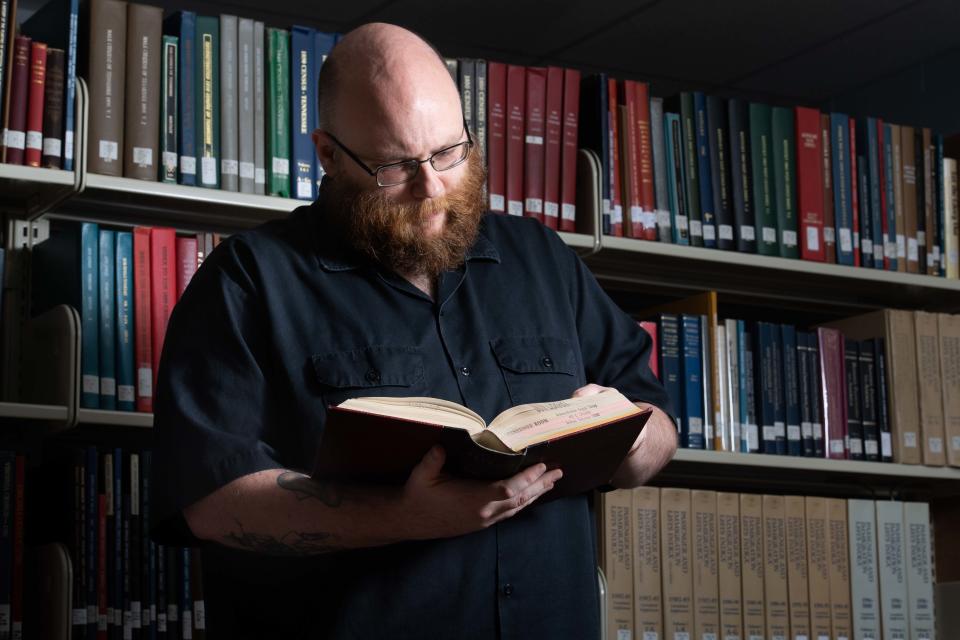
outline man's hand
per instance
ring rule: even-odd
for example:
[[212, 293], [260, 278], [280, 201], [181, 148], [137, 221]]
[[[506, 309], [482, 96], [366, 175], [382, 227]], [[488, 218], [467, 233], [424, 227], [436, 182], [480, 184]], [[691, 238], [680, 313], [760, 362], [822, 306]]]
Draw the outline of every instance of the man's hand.
[[446, 455], [442, 447], [436, 446], [429, 451], [410, 475], [403, 489], [399, 505], [407, 525], [404, 537], [411, 539], [427, 539], [457, 536], [485, 528], [513, 516], [551, 489], [562, 476], [562, 471], [558, 469], [547, 471], [544, 464], [536, 464], [510, 478], [492, 483], [457, 478], [442, 471]]

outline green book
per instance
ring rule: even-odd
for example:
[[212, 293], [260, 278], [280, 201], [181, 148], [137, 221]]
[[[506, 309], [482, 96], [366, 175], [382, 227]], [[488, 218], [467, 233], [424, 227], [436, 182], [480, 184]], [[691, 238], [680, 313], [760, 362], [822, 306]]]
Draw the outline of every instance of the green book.
[[751, 158], [755, 212], [755, 219], [757, 254], [780, 256], [777, 239], [777, 221], [774, 205], [774, 176], [772, 142], [772, 110], [768, 104], [750, 103], [749, 107]]
[[774, 180], [775, 210], [777, 223], [780, 257], [799, 258], [796, 192], [794, 113], [792, 109], [784, 107], [774, 107], [772, 111], [772, 149], [774, 168]]
[[268, 28], [267, 59], [268, 71], [266, 105], [266, 145], [267, 195], [290, 197], [290, 146], [291, 140], [289, 107], [290, 101], [289, 45], [289, 32], [285, 30]]
[[700, 203], [700, 190], [698, 176], [699, 169], [698, 162], [696, 117], [693, 92], [682, 92], [680, 96], [680, 114], [682, 130], [685, 170], [685, 186], [688, 208], [690, 244], [694, 246], [703, 246], [702, 213]]
[[164, 34], [162, 41], [161, 77], [163, 82], [161, 97], [160, 138], [160, 147], [161, 161], [159, 171], [160, 181], [177, 184], [178, 148], [177, 142], [178, 130], [179, 77], [178, 70], [178, 49], [179, 37]]
[[197, 163], [200, 174], [199, 185], [210, 188], [220, 188], [219, 160], [220, 156], [220, 104], [219, 17], [197, 16], [196, 21], [195, 71], [195, 105], [197, 152]]

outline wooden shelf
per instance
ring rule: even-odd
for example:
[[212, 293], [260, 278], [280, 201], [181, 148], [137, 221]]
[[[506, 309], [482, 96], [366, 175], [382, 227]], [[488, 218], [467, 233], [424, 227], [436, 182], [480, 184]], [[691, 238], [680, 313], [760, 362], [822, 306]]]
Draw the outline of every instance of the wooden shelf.
[[147, 413], [104, 410], [86, 409], [80, 408], [77, 413], [77, 424], [82, 425], [100, 425], [119, 426], [150, 429], [153, 425], [153, 413]]
[[9, 418], [29, 420], [60, 421], [67, 421], [68, 417], [68, 410], [67, 406], [47, 405], [30, 404], [6, 402], [0, 402], [0, 418]]

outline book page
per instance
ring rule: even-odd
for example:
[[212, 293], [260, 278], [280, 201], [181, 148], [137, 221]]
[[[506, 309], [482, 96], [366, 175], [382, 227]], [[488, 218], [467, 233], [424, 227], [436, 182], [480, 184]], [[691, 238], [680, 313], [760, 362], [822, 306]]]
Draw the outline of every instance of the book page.
[[456, 403], [440, 399], [425, 397], [365, 397], [349, 399], [341, 403], [338, 407], [375, 414], [464, 429], [473, 435], [480, 432], [485, 428], [485, 423], [481, 416], [469, 409]]
[[594, 395], [545, 403], [536, 403], [516, 406], [500, 414], [489, 426], [489, 431], [493, 431], [508, 448], [518, 452], [533, 444], [588, 429], [603, 424], [641, 413], [641, 409], [616, 390], [609, 390]]

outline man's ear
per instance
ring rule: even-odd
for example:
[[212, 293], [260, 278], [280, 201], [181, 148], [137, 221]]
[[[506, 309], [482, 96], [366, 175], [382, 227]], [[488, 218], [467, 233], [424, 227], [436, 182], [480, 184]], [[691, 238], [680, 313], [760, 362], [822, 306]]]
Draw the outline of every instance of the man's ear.
[[334, 160], [334, 155], [337, 149], [335, 145], [326, 132], [318, 128], [312, 132], [311, 137], [316, 149], [317, 156], [325, 174], [333, 176], [336, 172], [336, 164]]

